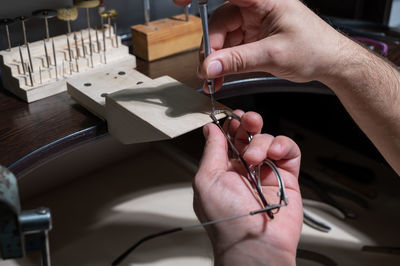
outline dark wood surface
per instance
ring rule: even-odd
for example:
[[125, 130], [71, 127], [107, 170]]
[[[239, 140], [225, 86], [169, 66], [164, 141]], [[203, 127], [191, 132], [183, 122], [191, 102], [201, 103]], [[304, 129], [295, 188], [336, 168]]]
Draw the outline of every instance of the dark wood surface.
[[[69, 137], [69, 142], [72, 146], [73, 140], [73, 136], [81, 135], [87, 138], [94, 137], [102, 134], [106, 134], [105, 126], [105, 122], [96, 117], [72, 100], [66, 92], [29, 104], [20, 100], [2, 88], [0, 90], [0, 164], [6, 166], [13, 166], [13, 164], [28, 154], [58, 140]], [[191, 51], [176, 55], [150, 63], [138, 59], [137, 70], [152, 78], [156, 78], [164, 75], [168, 75], [187, 85], [192, 88], [197, 89], [202, 86], [202, 81], [197, 78], [196, 72], [198, 61], [197, 51]], [[389, 59], [396, 64], [400, 66], [400, 46], [396, 45], [391, 45], [389, 52]], [[261, 73], [252, 73], [254, 74], [239, 75], [227, 77], [227, 81], [255, 76], [266, 75]], [[37, 156], [43, 155], [39, 152]], [[36, 161], [40, 160], [36, 157]]]

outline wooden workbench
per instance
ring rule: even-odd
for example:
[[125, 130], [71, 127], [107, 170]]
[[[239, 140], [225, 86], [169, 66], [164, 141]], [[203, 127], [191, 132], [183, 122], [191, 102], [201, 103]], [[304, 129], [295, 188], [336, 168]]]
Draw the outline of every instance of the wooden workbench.
[[[74, 101], [66, 92], [35, 102], [28, 104], [17, 98], [3, 88], [0, 88], [0, 164], [10, 168], [18, 177], [25, 169], [37, 165], [67, 148], [72, 148], [94, 138], [107, 134], [105, 122], [97, 118]], [[153, 79], [165, 75], [170, 76], [194, 89], [201, 88], [202, 82], [196, 75], [198, 60], [197, 51], [190, 51], [150, 63], [137, 59], [137, 67], [139, 71]], [[400, 45], [390, 46], [389, 59], [396, 64], [400, 66]], [[226, 80], [231, 80], [263, 75], [259, 73], [240, 75], [227, 77]]]

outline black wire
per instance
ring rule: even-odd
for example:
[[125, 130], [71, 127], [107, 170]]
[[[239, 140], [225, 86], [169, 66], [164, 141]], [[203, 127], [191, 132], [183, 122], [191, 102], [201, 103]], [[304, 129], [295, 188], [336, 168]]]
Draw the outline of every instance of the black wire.
[[141, 239], [123, 253], [113, 261], [111, 265], [114, 266], [118, 265], [119, 264], [134, 250], [140, 245], [142, 244], [142, 243], [155, 238], [161, 236], [177, 232], [181, 231], [184, 229], [182, 227], [179, 227], [175, 228], [160, 232], [150, 235], [147, 236]]
[[162, 236], [186, 230], [190, 230], [199, 227], [203, 226], [203, 227], [223, 222], [231, 221], [232, 220], [239, 219], [246, 216], [251, 216], [256, 215], [262, 213], [267, 213], [275, 209], [280, 209], [280, 208], [288, 205], [284, 204], [274, 204], [266, 207], [265, 208], [250, 212], [246, 214], [224, 218], [203, 223], [189, 226], [182, 227], [178, 227], [160, 232], [149, 235], [141, 239], [133, 245], [113, 261], [111, 265], [116, 266], [122, 262], [127, 256], [139, 246], [143, 243], [149, 240]]

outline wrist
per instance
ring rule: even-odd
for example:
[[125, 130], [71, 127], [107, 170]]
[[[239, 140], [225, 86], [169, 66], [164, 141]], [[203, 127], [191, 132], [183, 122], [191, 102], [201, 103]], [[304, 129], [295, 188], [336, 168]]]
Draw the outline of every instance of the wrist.
[[287, 266], [296, 265], [296, 251], [289, 251], [281, 248], [273, 247], [267, 243], [258, 239], [247, 239], [231, 245], [215, 247], [214, 252], [215, 266], [231, 265], [230, 266], [241, 265], [258, 266], [256, 265], [279, 266], [286, 265]]

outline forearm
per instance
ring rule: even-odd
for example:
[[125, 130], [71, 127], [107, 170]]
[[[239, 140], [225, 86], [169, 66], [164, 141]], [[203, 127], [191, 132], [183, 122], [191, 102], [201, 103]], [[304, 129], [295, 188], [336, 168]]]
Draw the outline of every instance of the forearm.
[[371, 140], [395, 171], [400, 175], [400, 75], [398, 71], [383, 59], [375, 55], [351, 41], [343, 37], [343, 44], [335, 66], [320, 80], [332, 89], [355, 121]]
[[238, 266], [246, 265], [251, 266], [283, 266], [281, 265], [289, 266], [296, 265], [295, 256], [297, 255], [285, 250], [274, 247], [271, 247], [266, 243], [256, 241], [252, 240], [244, 240], [239, 243], [222, 250], [214, 250], [215, 266], [222, 266], [226, 265], [233, 266], [239, 265]]

